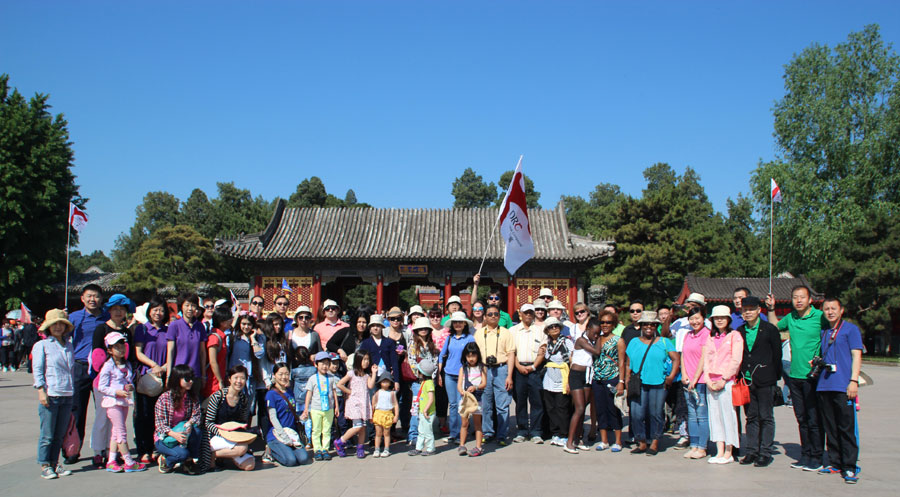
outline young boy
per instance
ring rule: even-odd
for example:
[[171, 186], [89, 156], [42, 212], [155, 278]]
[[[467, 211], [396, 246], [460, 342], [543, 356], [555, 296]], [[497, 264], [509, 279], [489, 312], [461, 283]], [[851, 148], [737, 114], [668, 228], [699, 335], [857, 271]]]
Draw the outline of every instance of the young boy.
[[418, 397], [413, 404], [417, 411], [418, 419], [418, 434], [416, 442], [416, 448], [410, 451], [409, 455], [413, 456], [418, 455], [429, 456], [434, 454], [434, 443], [433, 424], [435, 420], [436, 413], [433, 376], [435, 369], [434, 363], [428, 358], [418, 363], [416, 369], [421, 385]]
[[316, 354], [315, 359], [317, 373], [309, 378], [306, 388], [305, 408], [301, 418], [304, 422], [307, 417], [312, 420], [312, 441], [315, 454], [314, 459], [318, 461], [331, 460], [328, 450], [330, 443], [331, 426], [334, 419], [340, 412], [336, 399], [335, 392], [338, 379], [330, 373], [331, 365], [331, 360], [328, 352], [321, 351]]

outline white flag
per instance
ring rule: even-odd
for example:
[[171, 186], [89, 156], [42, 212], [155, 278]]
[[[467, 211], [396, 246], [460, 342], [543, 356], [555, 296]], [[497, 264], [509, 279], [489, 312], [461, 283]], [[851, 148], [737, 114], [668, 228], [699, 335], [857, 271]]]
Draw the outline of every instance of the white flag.
[[522, 156], [519, 157], [512, 181], [501, 205], [499, 218], [500, 224], [500, 232], [505, 244], [504, 265], [510, 274], [515, 274], [516, 270], [535, 255], [534, 248], [527, 211], [524, 176], [521, 168]]
[[86, 213], [70, 202], [69, 223], [72, 227], [74, 229], [79, 232], [84, 228], [87, 223], [88, 219]]

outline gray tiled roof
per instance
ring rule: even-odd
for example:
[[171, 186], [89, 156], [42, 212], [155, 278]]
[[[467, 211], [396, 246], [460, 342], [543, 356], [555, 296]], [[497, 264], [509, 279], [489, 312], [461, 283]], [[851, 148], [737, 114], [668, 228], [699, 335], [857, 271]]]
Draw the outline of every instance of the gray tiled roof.
[[[769, 291], [769, 278], [708, 278], [689, 275], [684, 279], [689, 291], [703, 294], [707, 302], [720, 302], [731, 303], [734, 289], [741, 287], [747, 287], [753, 295], [763, 299]], [[798, 285], [805, 285], [812, 289], [812, 297], [814, 302], [818, 302], [824, 299], [824, 295], [815, 290], [804, 274], [797, 277], [775, 277], [772, 281], [772, 290], [777, 302], [782, 303], [791, 301], [791, 290]]]
[[[392, 260], [415, 261], [455, 260], [480, 260], [498, 214], [498, 208], [464, 209], [391, 209], [369, 208], [284, 208], [284, 201], [279, 201], [270, 224], [264, 232], [216, 241], [216, 250], [222, 254], [239, 259], [258, 261], [301, 260]], [[615, 249], [612, 241], [598, 241], [569, 233], [563, 206], [561, 202], [555, 209], [529, 211], [532, 235], [535, 243], [535, 261], [558, 262], [589, 262], [613, 255]], [[503, 261], [504, 245], [497, 232], [487, 253], [487, 260]]]

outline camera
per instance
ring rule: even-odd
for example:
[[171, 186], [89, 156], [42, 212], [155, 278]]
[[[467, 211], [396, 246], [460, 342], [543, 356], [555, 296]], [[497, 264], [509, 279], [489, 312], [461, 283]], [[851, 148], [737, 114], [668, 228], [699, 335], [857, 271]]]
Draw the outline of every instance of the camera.
[[487, 357], [485, 361], [486, 365], [491, 367], [496, 366], [498, 362], [496, 357], [492, 355]]
[[814, 380], [820, 376], [821, 372], [825, 369], [827, 369], [832, 372], [836, 372], [836, 365], [827, 363], [822, 357], [818, 356], [814, 356], [810, 362], [811, 366], [811, 369], [807, 376], [807, 379]]

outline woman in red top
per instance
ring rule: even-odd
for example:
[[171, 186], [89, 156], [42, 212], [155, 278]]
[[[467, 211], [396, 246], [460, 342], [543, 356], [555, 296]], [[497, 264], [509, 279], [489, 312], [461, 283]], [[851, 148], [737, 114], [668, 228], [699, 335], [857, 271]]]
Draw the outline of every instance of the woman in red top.
[[207, 379], [202, 395], [205, 399], [228, 384], [225, 374], [227, 369], [227, 348], [225, 331], [231, 330], [233, 317], [230, 310], [222, 307], [215, 309], [212, 318], [212, 328], [207, 339], [208, 361]]

